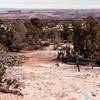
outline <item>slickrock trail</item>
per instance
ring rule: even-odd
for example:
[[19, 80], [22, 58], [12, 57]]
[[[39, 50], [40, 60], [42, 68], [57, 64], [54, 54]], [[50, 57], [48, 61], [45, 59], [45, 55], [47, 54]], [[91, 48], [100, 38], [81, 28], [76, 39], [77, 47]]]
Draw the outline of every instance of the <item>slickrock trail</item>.
[[83, 67], [82, 65], [81, 72], [77, 72], [77, 68], [73, 65], [63, 64], [59, 63], [59, 67], [56, 61], [53, 61], [53, 59], [55, 59], [57, 51], [50, 51], [46, 50], [48, 51], [37, 51], [21, 53], [24, 55], [30, 58], [23, 64], [23, 66], [18, 67], [14, 67], [14, 68], [7, 72], [7, 76], [10, 77], [16, 78], [17, 79], [22, 83], [21, 92], [23, 95], [23, 97], [12, 95], [14, 94], [6, 94], [0, 93], [0, 100], [41, 100], [88, 100], [87, 97], [90, 100], [100, 100], [100, 68], [97, 68], [91, 69], [91, 67]]

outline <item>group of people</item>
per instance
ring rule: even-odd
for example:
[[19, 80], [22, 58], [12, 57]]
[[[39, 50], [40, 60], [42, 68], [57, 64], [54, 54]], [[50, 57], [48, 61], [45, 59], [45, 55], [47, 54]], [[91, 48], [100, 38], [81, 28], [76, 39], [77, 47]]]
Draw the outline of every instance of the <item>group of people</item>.
[[[75, 63], [78, 69], [79, 72], [80, 70], [80, 59], [82, 56], [80, 54], [80, 49], [77, 53], [76, 51], [74, 56], [75, 58]], [[61, 60], [61, 62], [65, 62], [64, 61], [66, 55], [66, 51], [62, 49], [58, 52], [58, 55], [57, 60]]]

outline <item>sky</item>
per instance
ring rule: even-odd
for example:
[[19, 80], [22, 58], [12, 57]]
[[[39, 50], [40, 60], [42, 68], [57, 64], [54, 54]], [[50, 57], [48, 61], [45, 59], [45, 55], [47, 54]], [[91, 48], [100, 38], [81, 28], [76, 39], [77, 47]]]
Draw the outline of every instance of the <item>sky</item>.
[[56, 9], [94, 9], [92, 8], [99, 9], [100, 7], [100, 0], [0, 0], [0, 8], [27, 8], [42, 9], [53, 9], [51, 8]]

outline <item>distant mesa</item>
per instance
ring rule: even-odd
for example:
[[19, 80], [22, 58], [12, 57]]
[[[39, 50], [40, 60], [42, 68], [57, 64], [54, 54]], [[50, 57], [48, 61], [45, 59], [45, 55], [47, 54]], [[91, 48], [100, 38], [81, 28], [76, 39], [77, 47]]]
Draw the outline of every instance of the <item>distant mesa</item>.
[[87, 9], [83, 10], [80, 9], [76, 10], [72, 9], [74, 10], [64, 9], [66, 10], [62, 9], [61, 10], [59, 9], [54, 9], [56, 10], [52, 9], [3, 9], [5, 10], [0, 9], [0, 19], [29, 19], [33, 17], [36, 17], [42, 19], [59, 19], [61, 20], [66, 19], [70, 20], [71, 18], [71, 20], [76, 18], [76, 16], [80, 17], [81, 18], [88, 18], [86, 17], [91, 15], [94, 16], [98, 18], [100, 18], [100, 9], [96, 9], [92, 10], [91, 8], [91, 10]]
[[8, 13], [11, 14], [21, 14], [22, 13], [21, 10], [9, 10]]

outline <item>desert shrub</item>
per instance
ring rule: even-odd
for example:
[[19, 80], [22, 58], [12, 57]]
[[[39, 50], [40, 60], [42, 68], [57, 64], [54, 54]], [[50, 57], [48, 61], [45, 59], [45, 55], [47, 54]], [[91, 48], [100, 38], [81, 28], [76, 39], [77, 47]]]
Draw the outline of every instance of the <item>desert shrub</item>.
[[34, 50], [42, 49], [43, 47], [40, 45], [38, 44], [34, 46]]
[[42, 26], [42, 21], [40, 19], [36, 18], [33, 18], [29, 20], [30, 21], [25, 22], [25, 27], [26, 25], [28, 32], [27, 30], [26, 37], [26, 42], [29, 43], [27, 44], [31, 46], [28, 46], [33, 48], [31, 49], [40, 49], [41, 47], [40, 43], [40, 39], [43, 37]]
[[41, 41], [40, 44], [41, 46], [45, 47], [50, 45], [49, 41]]
[[37, 18], [31, 18], [30, 20], [31, 24], [37, 27], [38, 28], [42, 28], [43, 24], [41, 20]]
[[6, 69], [5, 64], [4, 66], [4, 62], [5, 62], [8, 55], [6, 49], [3, 44], [0, 43], [0, 82], [2, 82], [2, 79], [5, 73]]
[[6, 70], [6, 67], [4, 65], [0, 65], [0, 81], [1, 83]]
[[19, 43], [15, 42], [11, 45], [10, 46], [9, 51], [16, 52], [18, 52], [24, 48], [24, 43]]

